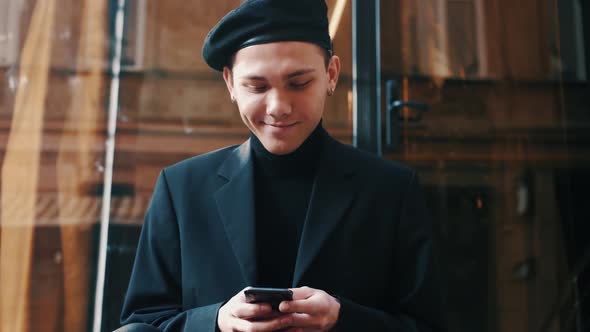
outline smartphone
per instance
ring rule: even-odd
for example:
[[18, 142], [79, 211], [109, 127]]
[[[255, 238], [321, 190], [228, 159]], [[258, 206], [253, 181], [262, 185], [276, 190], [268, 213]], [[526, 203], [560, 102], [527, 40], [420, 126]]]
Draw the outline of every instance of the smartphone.
[[273, 309], [273, 310], [278, 311], [279, 304], [283, 301], [291, 301], [293, 298], [293, 294], [291, 290], [284, 288], [270, 288], [254, 287], [248, 289], [244, 291], [246, 298], [247, 303], [269, 303]]

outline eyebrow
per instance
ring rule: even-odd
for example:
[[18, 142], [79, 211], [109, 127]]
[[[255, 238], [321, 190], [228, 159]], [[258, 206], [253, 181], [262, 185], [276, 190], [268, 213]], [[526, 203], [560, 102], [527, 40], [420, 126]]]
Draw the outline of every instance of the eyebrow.
[[[315, 69], [311, 68], [309, 69], [304, 69], [295, 71], [284, 76], [285, 79], [291, 79], [295, 77], [304, 75], [310, 73], [315, 72]], [[262, 76], [254, 75], [249, 75], [242, 77], [242, 79], [256, 81], [266, 81], [266, 78]]]
[[253, 75], [249, 75], [247, 76], [242, 77], [242, 79], [246, 80], [261, 81], [266, 81], [265, 77]]
[[315, 72], [315, 69], [311, 68], [312, 69], [305, 69], [296, 71], [287, 75], [286, 76], [287, 79], [291, 79], [291, 78], [307, 74], [313, 72]]

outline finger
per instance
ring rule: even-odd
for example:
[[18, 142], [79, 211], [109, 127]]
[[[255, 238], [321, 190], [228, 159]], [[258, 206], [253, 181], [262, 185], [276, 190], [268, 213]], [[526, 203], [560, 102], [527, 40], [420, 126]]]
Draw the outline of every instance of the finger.
[[292, 315], [292, 327], [304, 329], [305, 328], [319, 328], [321, 324], [320, 323], [320, 319], [311, 315], [302, 313], [297, 313]]
[[302, 332], [304, 331], [303, 328], [296, 327], [292, 327], [285, 330], [280, 331], [282, 332]]
[[292, 288], [291, 290], [293, 293], [293, 300], [301, 300], [306, 299], [314, 295], [317, 291], [318, 290], [305, 286], [304, 287], [296, 288]]
[[303, 300], [285, 301], [280, 303], [279, 307], [279, 311], [286, 313], [304, 313], [312, 315], [317, 314], [322, 308], [318, 306], [318, 302], [307, 299]]
[[272, 307], [268, 304], [256, 304], [242, 303], [238, 303], [232, 308], [231, 312], [232, 316], [242, 319], [248, 320], [253, 318], [257, 318], [262, 316], [267, 315], [272, 312]]
[[240, 301], [245, 303], [246, 301], [245, 291], [253, 287], [249, 286], [245, 288], [237, 294], [236, 294], [235, 298], [239, 299]]
[[306, 314], [293, 314], [293, 320], [292, 327], [299, 328], [303, 331], [307, 332], [312, 331], [332, 331], [335, 325], [329, 321], [328, 317], [324, 316], [313, 316]]
[[258, 321], [238, 320], [235, 326], [239, 331], [260, 331], [258, 332], [274, 331], [284, 329], [292, 325], [293, 318], [290, 315], [262, 321]]

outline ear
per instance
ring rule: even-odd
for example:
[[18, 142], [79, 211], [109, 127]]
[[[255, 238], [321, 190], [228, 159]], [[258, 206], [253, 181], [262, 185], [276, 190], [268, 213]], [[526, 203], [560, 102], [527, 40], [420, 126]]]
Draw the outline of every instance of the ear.
[[341, 69], [341, 64], [340, 60], [338, 56], [334, 55], [330, 60], [328, 68], [328, 72], [329, 85], [332, 90], [335, 90], [339, 77], [339, 76]]
[[226, 84], [227, 89], [230, 94], [230, 97], [234, 97], [233, 91], [234, 89], [233, 74], [231, 70], [226, 65], [223, 70], [223, 77]]

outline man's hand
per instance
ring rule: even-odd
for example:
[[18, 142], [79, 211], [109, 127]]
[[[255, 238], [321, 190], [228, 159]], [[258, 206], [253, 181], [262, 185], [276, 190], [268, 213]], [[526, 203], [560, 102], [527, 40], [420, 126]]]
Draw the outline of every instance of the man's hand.
[[283, 313], [291, 313], [293, 319], [288, 330], [290, 332], [295, 331], [299, 332], [314, 331], [331, 331], [338, 321], [340, 310], [340, 304], [335, 298], [323, 291], [306, 287], [290, 289], [293, 291], [293, 301], [282, 301], [278, 309]]
[[293, 325], [293, 318], [291, 315], [274, 312], [269, 304], [260, 303], [256, 304], [247, 303], [243, 290], [233, 297], [224, 305], [219, 309], [217, 321], [217, 324], [221, 332], [238, 331], [242, 331], [246, 332], [255, 331], [259, 332], [274, 331], [284, 329]]

